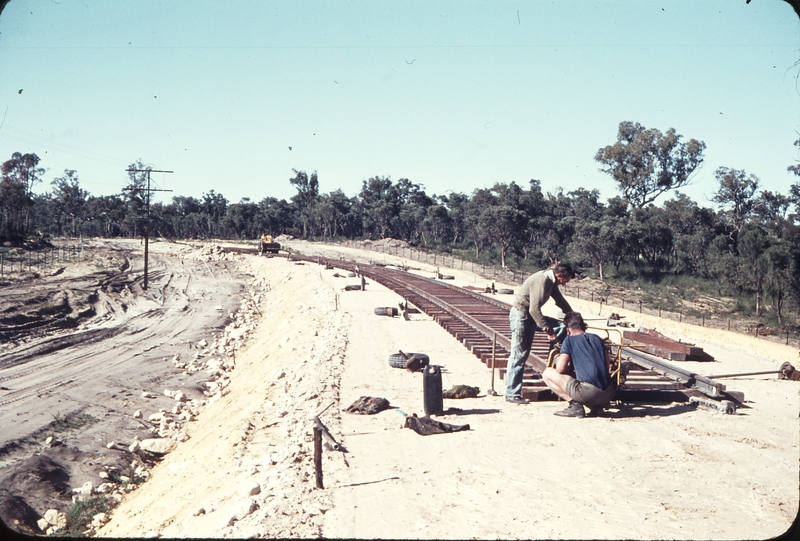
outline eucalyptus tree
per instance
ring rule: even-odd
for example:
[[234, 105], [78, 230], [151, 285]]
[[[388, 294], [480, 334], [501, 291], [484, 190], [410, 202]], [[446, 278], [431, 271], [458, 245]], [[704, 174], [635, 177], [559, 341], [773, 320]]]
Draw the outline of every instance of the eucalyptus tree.
[[63, 227], [67, 225], [67, 232], [73, 237], [77, 236], [79, 224], [86, 220], [86, 216], [88, 192], [80, 187], [79, 179], [76, 170], [65, 169], [63, 176], [54, 178], [51, 183], [54, 188], [52, 195], [52, 213], [50, 217], [55, 223], [58, 230], [57, 234], [61, 235], [65, 233]]
[[258, 222], [261, 234], [270, 234], [275, 237], [290, 230], [298, 219], [296, 207], [285, 200], [272, 197], [267, 197], [258, 202]]
[[319, 184], [316, 170], [310, 176], [304, 171], [292, 170], [296, 175], [288, 180], [296, 188], [298, 193], [291, 198], [292, 203], [297, 207], [299, 217], [302, 223], [302, 234], [303, 238], [307, 238], [309, 234], [310, 222], [314, 207], [319, 196]]
[[594, 158], [604, 166], [600, 170], [609, 174], [618, 184], [625, 199], [635, 208], [643, 208], [668, 191], [688, 185], [694, 172], [703, 161], [703, 153], [706, 147], [704, 142], [692, 139], [687, 142], [682, 141], [683, 136], [676, 134], [675, 129], [671, 128], [665, 133], [653, 128], [648, 129], [636, 122], [624, 121], [619, 124], [616, 143], [600, 148]]
[[705, 259], [705, 276], [709, 278], [715, 282], [718, 295], [722, 296], [727, 291], [737, 291], [741, 293], [745, 285], [744, 277], [746, 273], [742, 269], [743, 263], [741, 258], [737, 256], [735, 242], [726, 234], [719, 234], [714, 237], [709, 244]]
[[176, 238], [195, 238], [205, 236], [207, 220], [204, 213], [202, 201], [190, 196], [182, 196], [173, 196], [171, 203], [164, 208], [164, 219], [169, 221]]
[[522, 193], [520, 199], [520, 209], [525, 214], [526, 222], [523, 232], [520, 249], [523, 259], [527, 260], [532, 250], [536, 248], [541, 242], [544, 237], [547, 223], [547, 206], [541, 188], [541, 181], [537, 179], [531, 179], [529, 182], [529, 188]]
[[543, 231], [541, 243], [542, 252], [545, 259], [543, 263], [552, 264], [562, 260], [567, 256], [567, 248], [572, 241], [577, 227], [580, 223], [597, 220], [602, 216], [604, 208], [599, 199], [599, 191], [595, 189], [591, 190], [579, 188], [565, 195], [560, 187], [556, 195], [549, 193], [545, 199], [546, 212], [540, 222]]
[[347, 219], [353, 205], [353, 201], [345, 195], [343, 191], [340, 189], [328, 194], [324, 194], [319, 197], [316, 205], [312, 214], [313, 221], [321, 227], [323, 237], [334, 237], [339, 235], [346, 234]]
[[25, 222], [25, 218], [28, 211], [33, 204], [33, 200], [27, 193], [24, 184], [4, 175], [0, 183], [0, 237], [6, 237], [19, 235], [23, 235], [26, 229]]
[[523, 190], [513, 181], [509, 184], [497, 183], [489, 190], [491, 197], [485, 200], [490, 203], [481, 210], [478, 220], [478, 223], [483, 232], [494, 244], [499, 252], [502, 268], [506, 268], [508, 252], [511, 248], [523, 244], [525, 240], [525, 230], [528, 220], [522, 204]]
[[698, 204], [682, 193], [677, 193], [674, 198], [665, 202], [663, 208], [667, 227], [672, 231], [673, 241], [673, 252], [678, 272], [684, 271], [693, 274], [701, 269], [705, 270], [707, 250], [715, 235], [714, 228], [716, 216], [712, 209], [699, 207]]
[[41, 176], [45, 173], [45, 169], [38, 166], [40, 159], [35, 153], [26, 153], [14, 152], [9, 160], [4, 161], [0, 169], [2, 176], [0, 183], [0, 208], [2, 208], [2, 225], [4, 234], [26, 234], [29, 230], [31, 208], [34, 204], [33, 195], [33, 186], [41, 181]]
[[397, 188], [392, 182], [390, 178], [377, 176], [362, 182], [362, 188], [359, 195], [364, 234], [370, 237], [386, 238], [394, 235], [401, 208], [401, 201]]
[[219, 236], [220, 230], [220, 223], [226, 212], [228, 201], [222, 194], [216, 193], [213, 189], [208, 192], [203, 194], [201, 202], [201, 206], [205, 221], [206, 229], [205, 233], [209, 237], [215, 237]]
[[422, 227], [427, 214], [427, 209], [435, 204], [434, 200], [426, 194], [422, 185], [416, 184], [405, 178], [401, 178], [396, 184], [395, 188], [400, 207], [395, 226], [398, 237], [408, 241], [416, 240], [422, 238]]
[[127, 214], [128, 209], [125, 200], [119, 195], [110, 195], [106, 196], [89, 196], [87, 203], [87, 223], [84, 224], [84, 228], [88, 228], [86, 233], [91, 236], [117, 237], [123, 234], [122, 224]]
[[480, 255], [481, 251], [486, 246], [490, 245], [491, 239], [483, 227], [481, 221], [481, 217], [484, 211], [489, 208], [497, 205], [496, 196], [488, 189], [480, 188], [474, 190], [468, 202], [465, 206], [463, 219], [467, 237], [469, 238], [475, 251], [476, 260]]
[[664, 210], [651, 204], [646, 207], [635, 209], [632, 214], [633, 218], [631, 225], [631, 237], [634, 248], [639, 257], [649, 265], [651, 271], [657, 274], [662, 271], [668, 257], [672, 253], [674, 237], [672, 231], [668, 225], [666, 214]]
[[714, 173], [719, 186], [711, 201], [719, 203], [724, 209], [723, 219], [731, 228], [733, 237], [750, 217], [756, 205], [756, 193], [759, 187], [760, 181], [758, 177], [752, 174], [748, 175], [744, 170], [738, 170], [720, 166]]
[[432, 204], [426, 208], [425, 215], [420, 228], [420, 232], [422, 240], [425, 245], [432, 241], [443, 243], [448, 241], [452, 228], [452, 221], [448, 213], [446, 206], [442, 204]]
[[221, 221], [221, 224], [228, 235], [231, 235], [240, 240], [249, 239], [255, 240], [260, 236], [257, 218], [258, 214], [258, 205], [250, 201], [247, 197], [241, 199], [239, 203], [229, 204]]
[[784, 238], [784, 230], [787, 224], [787, 213], [791, 204], [791, 198], [778, 193], [774, 193], [767, 190], [762, 190], [759, 194], [755, 201], [752, 213], [755, 220], [772, 234], [780, 238]]
[[149, 195], [147, 191], [147, 181], [149, 172], [154, 167], [142, 163], [140, 158], [137, 161], [129, 165], [126, 171], [128, 175], [129, 182], [123, 189], [122, 197], [125, 202], [127, 209], [126, 215], [121, 223], [123, 233], [130, 237], [135, 237], [144, 232], [144, 227], [146, 219], [146, 204], [149, 199]]
[[737, 241], [737, 249], [746, 272], [743, 277], [745, 283], [755, 294], [755, 305], [756, 315], [760, 316], [762, 312], [762, 299], [765, 280], [770, 268], [770, 262], [768, 252], [775, 241], [761, 228], [752, 224], [747, 224], [740, 229]]
[[792, 267], [792, 247], [788, 241], [781, 239], [775, 239], [764, 254], [767, 264], [764, 285], [764, 292], [771, 297], [772, 305], [776, 315], [778, 324], [782, 324], [784, 304], [789, 295], [792, 279], [791, 273]]
[[613, 264], [617, 271], [628, 250], [629, 236], [627, 220], [612, 213], [604, 214], [599, 220], [586, 220], [578, 223], [567, 251], [571, 261], [590, 266], [597, 266], [600, 282], [605, 281], [605, 269], [607, 264]]
[[461, 242], [466, 238], [467, 232], [467, 222], [466, 224], [467, 208], [470, 203], [470, 198], [465, 194], [458, 192], [449, 192], [448, 196], [438, 196], [441, 203], [447, 210], [450, 226], [450, 231], [449, 239], [453, 244], [457, 244]]

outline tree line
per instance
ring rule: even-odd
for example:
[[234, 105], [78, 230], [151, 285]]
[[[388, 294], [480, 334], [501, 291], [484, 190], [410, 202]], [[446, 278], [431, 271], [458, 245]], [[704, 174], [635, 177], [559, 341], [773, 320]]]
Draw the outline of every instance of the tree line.
[[[540, 180], [532, 179], [525, 185], [501, 182], [466, 194], [448, 190], [446, 195], [427, 194], [423, 186], [403, 177], [395, 182], [388, 176], [376, 176], [363, 181], [360, 193], [350, 198], [339, 189], [321, 194], [317, 172], [294, 171], [289, 181], [298, 192], [288, 200], [267, 197], [256, 203], [246, 197], [234, 204], [212, 189], [199, 198], [175, 195], [170, 203], [152, 202], [149, 206], [149, 235], [173, 239], [209, 238], [255, 240], [263, 233], [286, 234], [312, 239], [400, 239], [420, 247], [451, 252], [485, 263], [529, 271], [564, 260], [604, 280], [641, 278], [656, 282], [671, 274], [700, 280], [719, 294], [750, 298], [755, 315], [770, 314], [782, 325], [788, 313], [795, 319], [800, 309], [800, 182], [791, 185], [785, 194], [760, 189], [760, 178], [743, 170], [720, 166], [714, 173], [717, 186], [713, 199], [719, 210], [700, 205], [677, 190], [689, 184], [703, 160], [705, 143], [678, 135], [672, 128], [664, 132], [627, 121], [620, 123], [616, 142], [598, 150], [594, 158], [615, 181], [621, 193], [602, 202], [598, 190], [581, 188], [543, 193]], [[52, 190], [42, 194], [32, 192], [45, 173], [36, 154], [14, 153], [3, 165], [0, 186], [0, 238], [13, 241], [37, 236], [142, 237], [146, 221], [146, 168], [139, 159], [128, 168], [128, 186], [119, 194], [95, 197], [80, 187], [78, 172], [70, 169], [51, 181]], [[800, 177], [800, 164], [786, 167]], [[658, 197], [672, 195], [659, 206], [655, 204]]]

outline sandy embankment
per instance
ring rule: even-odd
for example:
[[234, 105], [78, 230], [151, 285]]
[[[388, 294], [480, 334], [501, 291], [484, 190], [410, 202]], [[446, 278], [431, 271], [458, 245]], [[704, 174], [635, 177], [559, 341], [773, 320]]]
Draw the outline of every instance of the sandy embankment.
[[[422, 413], [422, 376], [389, 367], [386, 358], [396, 350], [428, 352], [433, 363], [445, 366], [444, 387], [464, 383], [486, 390], [492, 380], [481, 363], [427, 316], [414, 315], [411, 321], [374, 316], [373, 307], [397, 305], [397, 295], [373, 283], [363, 292], [340, 292], [346, 281], [315, 265], [297, 265], [266, 258], [253, 261], [254, 272], [269, 279], [271, 288], [251, 343], [238, 353], [229, 393], [207, 407], [190, 427], [190, 437], [152, 471], [152, 479], [121, 504], [102, 535], [136, 536], [155, 531], [169, 537], [311, 536], [318, 532], [329, 538], [569, 538], [732, 539], [772, 537], [785, 531], [798, 512], [800, 384], [767, 376], [728, 380], [729, 388], [744, 392], [750, 408], [727, 417], [684, 405], [621, 405], [600, 418], [577, 420], [552, 416], [565, 405], [556, 401], [511, 407], [500, 396], [445, 402], [445, 407], [460, 408], [440, 420], [471, 426], [471, 431], [424, 437], [404, 428], [397, 409], [370, 416], [349, 415], [340, 411], [362, 395], [383, 396], [405, 413]], [[673, 337], [695, 342], [717, 358], [718, 363], [703, 363], [698, 373], [766, 370], [796, 359], [797, 352], [746, 337], [660, 320], [653, 326]], [[315, 490], [310, 456], [312, 417], [336, 399], [341, 377], [341, 400], [321, 417], [348, 448], [347, 463], [339, 452], [324, 452], [325, 491]], [[456, 276], [455, 285], [482, 284], [485, 280], [461, 271], [447, 271]], [[598, 305], [571, 299], [576, 308], [589, 315]], [[646, 316], [630, 313], [631, 321], [651, 326]], [[296, 248], [312, 254], [308, 243], [296, 243]]]
[[248, 537], [256, 534], [273, 537], [314, 537], [319, 531], [320, 516], [331, 507], [329, 493], [314, 490], [313, 468], [308, 467], [312, 448], [308, 445], [309, 419], [339, 398], [338, 383], [346, 340], [347, 312], [334, 310], [335, 293], [331, 287], [311, 278], [310, 268], [273, 260], [251, 258], [252, 272], [270, 282], [266, 301], [259, 308], [263, 316], [248, 345], [237, 354], [228, 394], [211, 401], [186, 431], [190, 437], [151, 471], [151, 479], [124, 501], [114, 512], [111, 522], [98, 533], [103, 536], [141, 536], [154, 531], [165, 537]]

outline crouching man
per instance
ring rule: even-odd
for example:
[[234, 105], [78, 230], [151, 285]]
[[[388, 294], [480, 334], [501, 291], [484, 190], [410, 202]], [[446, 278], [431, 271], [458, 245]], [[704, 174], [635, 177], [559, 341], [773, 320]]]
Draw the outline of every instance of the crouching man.
[[549, 367], [542, 373], [542, 379], [550, 389], [562, 398], [569, 401], [569, 406], [564, 410], [554, 414], [560, 416], [583, 418], [585, 414], [584, 406], [591, 407], [590, 413], [595, 414], [614, 397], [616, 387], [609, 373], [609, 362], [603, 342], [599, 336], [585, 332], [586, 326], [580, 313], [570, 312], [565, 315], [564, 322], [567, 329], [567, 334], [555, 364], [555, 368]]

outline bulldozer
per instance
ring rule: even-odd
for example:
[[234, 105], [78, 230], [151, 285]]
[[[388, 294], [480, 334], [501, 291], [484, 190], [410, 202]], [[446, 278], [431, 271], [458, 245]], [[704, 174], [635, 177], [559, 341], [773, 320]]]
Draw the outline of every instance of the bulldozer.
[[266, 234], [262, 234], [259, 243], [259, 255], [277, 254], [282, 246], [278, 243], [273, 241], [272, 235]]

